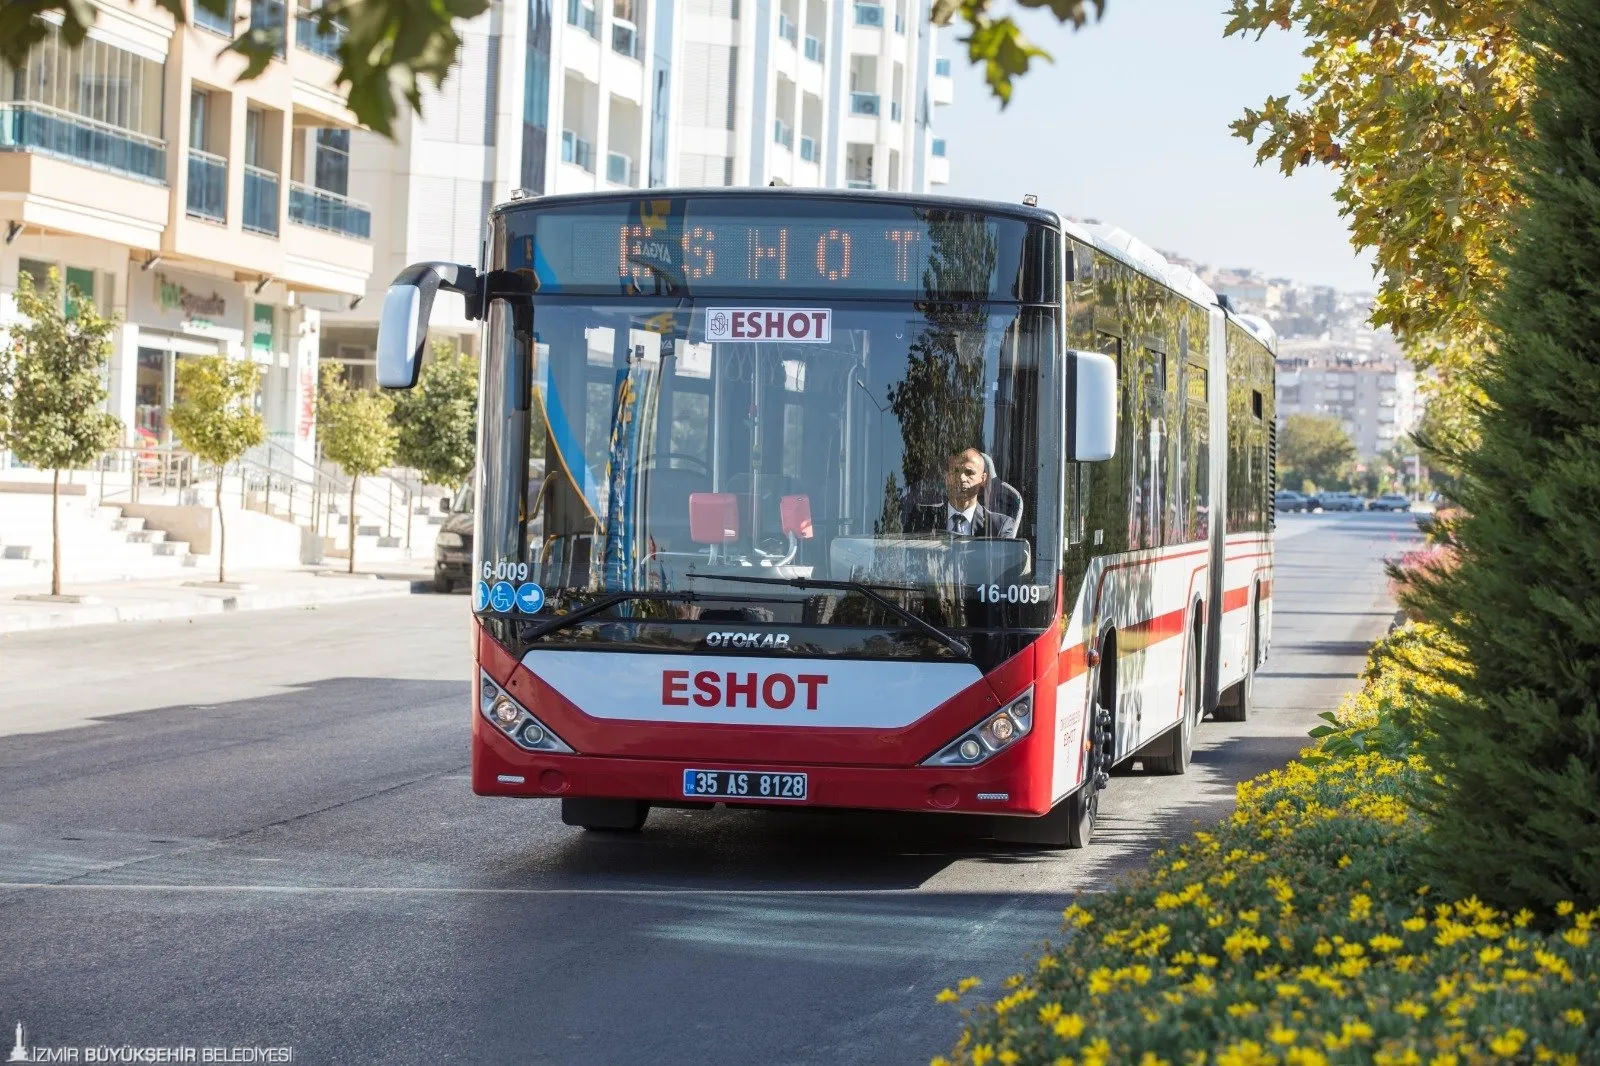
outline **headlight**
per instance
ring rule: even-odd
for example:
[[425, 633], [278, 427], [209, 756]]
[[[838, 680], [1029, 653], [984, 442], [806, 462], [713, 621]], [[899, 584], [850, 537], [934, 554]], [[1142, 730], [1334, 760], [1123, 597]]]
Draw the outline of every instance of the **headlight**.
[[502, 689], [484, 672], [480, 671], [480, 711], [484, 717], [521, 748], [532, 751], [563, 753], [572, 753], [573, 749]]
[[462, 547], [464, 543], [462, 537], [459, 533], [446, 531], [439, 533], [436, 540], [437, 546], [444, 547], [457, 548]]
[[922, 764], [930, 766], [966, 766], [977, 765], [1020, 740], [1030, 732], [1033, 718], [1033, 688], [1031, 686], [1022, 693], [975, 727], [955, 739]]

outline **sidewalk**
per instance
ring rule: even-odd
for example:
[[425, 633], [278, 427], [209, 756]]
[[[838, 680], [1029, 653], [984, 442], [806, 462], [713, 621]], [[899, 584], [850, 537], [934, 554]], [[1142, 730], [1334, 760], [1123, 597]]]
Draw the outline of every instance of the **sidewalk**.
[[432, 564], [427, 559], [359, 566], [357, 575], [324, 576], [343, 563], [287, 570], [229, 572], [230, 583], [246, 586], [235, 590], [185, 586], [185, 582], [214, 580], [215, 573], [191, 572], [179, 577], [66, 586], [63, 593], [86, 597], [90, 601], [76, 604], [23, 601], [17, 595], [48, 592], [48, 584], [41, 588], [13, 587], [0, 590], [0, 634], [30, 630], [126, 622], [183, 619], [223, 612], [303, 606], [377, 597], [400, 596], [431, 590]]

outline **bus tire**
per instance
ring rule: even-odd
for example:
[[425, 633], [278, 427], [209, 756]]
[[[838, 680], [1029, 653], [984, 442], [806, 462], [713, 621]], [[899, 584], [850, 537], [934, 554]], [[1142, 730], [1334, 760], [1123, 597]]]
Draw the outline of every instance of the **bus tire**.
[[638, 800], [580, 797], [561, 799], [562, 823], [591, 831], [636, 832], [643, 828], [650, 811], [650, 804]]
[[1055, 806], [1048, 814], [1036, 817], [994, 816], [990, 836], [1004, 842], [1057, 848], [1066, 847], [1075, 849], [1085, 847], [1091, 838], [1098, 807], [1098, 791], [1093, 780], [1087, 780], [1082, 786]]
[[1167, 754], [1143, 757], [1142, 762], [1148, 772], [1164, 775], [1181, 775], [1186, 773], [1192, 758], [1194, 737], [1200, 703], [1199, 695], [1198, 650], [1197, 646], [1189, 657], [1189, 664], [1185, 671], [1183, 711], [1179, 724], [1170, 732], [1171, 750]]

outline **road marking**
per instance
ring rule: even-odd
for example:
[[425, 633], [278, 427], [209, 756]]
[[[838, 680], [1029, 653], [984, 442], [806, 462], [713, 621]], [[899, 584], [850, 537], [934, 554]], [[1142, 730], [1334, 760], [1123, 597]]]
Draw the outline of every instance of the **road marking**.
[[[684, 896], [851, 896], [874, 897], [921, 894], [952, 894], [947, 892], [931, 893], [921, 888], [848, 889], [609, 889], [587, 888], [495, 888], [391, 886], [201, 885], [0, 882], [0, 892], [13, 889], [100, 892], [251, 893], [300, 895], [323, 894], [377, 895], [422, 894], [431, 895], [593, 896], [679, 897]], [[1052, 895], [1071, 894], [1057, 891], [1039, 893]], [[964, 892], [955, 894], [993, 894], [985, 892]]]

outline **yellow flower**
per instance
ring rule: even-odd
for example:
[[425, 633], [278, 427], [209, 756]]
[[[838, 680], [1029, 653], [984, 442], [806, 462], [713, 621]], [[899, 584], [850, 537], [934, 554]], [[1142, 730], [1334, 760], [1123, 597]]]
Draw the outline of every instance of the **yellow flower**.
[[1350, 919], [1354, 921], [1364, 920], [1370, 916], [1372, 907], [1372, 902], [1369, 896], [1363, 893], [1352, 897], [1349, 910]]
[[994, 1058], [995, 1054], [993, 1048], [987, 1044], [982, 1044], [974, 1048], [972, 1054], [972, 1063], [976, 1066], [983, 1066]]
[[1139, 1066], [1170, 1066], [1169, 1062], [1150, 1051], [1146, 1051], [1139, 1061]]
[[1494, 946], [1490, 946], [1482, 949], [1479, 953], [1480, 962], [1487, 964], [1497, 961], [1503, 957], [1504, 953], [1503, 949]]
[[1427, 919], [1420, 917], [1413, 917], [1404, 920], [1401, 924], [1406, 931], [1413, 932], [1423, 931], [1427, 926]]
[[1325, 939], [1319, 938], [1319, 939], [1313, 950], [1316, 955], [1323, 957], [1330, 955], [1334, 950], [1332, 945]]
[[1281, 1046], [1286, 1046], [1294, 1043], [1297, 1037], [1297, 1031], [1279, 1026], [1273, 1029], [1268, 1035], [1272, 1042]]
[[1490, 1040], [1489, 1045], [1491, 1051], [1500, 1056], [1509, 1058], [1517, 1054], [1527, 1041], [1527, 1033], [1519, 1028], [1511, 1028], [1501, 1035]]
[[1110, 1053], [1110, 1044], [1105, 1038], [1098, 1038], [1083, 1050], [1083, 1066], [1104, 1066], [1109, 1061]]
[[1429, 1066], [1458, 1066], [1459, 1060], [1455, 1054], [1451, 1053], [1445, 1053], [1436, 1056], [1430, 1060]]
[[1199, 954], [1196, 960], [1200, 966], [1207, 968], [1216, 967], [1218, 960], [1216, 956], [1204, 954]]
[[949, 1060], [942, 1056], [936, 1056], [930, 1060], [929, 1066], [950, 1066]]
[[1046, 954], [1040, 957], [1037, 967], [1041, 972], [1059, 967], [1059, 960], [1053, 955]]
[[1585, 1016], [1582, 1010], [1575, 1008], [1564, 1011], [1562, 1016], [1564, 1020], [1573, 1025], [1578, 1026], [1585, 1024]]
[[1215, 983], [1206, 974], [1197, 974], [1194, 978], [1189, 987], [1197, 994], [1205, 995], [1211, 993], [1216, 987]]
[[1349, 855], [1343, 855], [1338, 861], [1339, 868], [1342, 869], [1349, 867], [1353, 861]]
[[1064, 909], [1063, 915], [1066, 922], [1079, 928], [1085, 927], [1094, 921], [1093, 915], [1076, 903]]
[[935, 996], [936, 1002], [942, 1003], [957, 1002], [961, 996], [954, 990], [946, 987]]
[[1069, 1014], [1056, 1019], [1053, 1027], [1056, 1035], [1064, 1039], [1077, 1039], [1085, 1029], [1085, 1021], [1077, 1014]]
[[1061, 1016], [1063, 1012], [1062, 1006], [1058, 1003], [1049, 1003], [1039, 1008], [1038, 1015], [1040, 1022], [1048, 1025]]
[[1328, 1059], [1322, 1052], [1314, 1048], [1296, 1047], [1287, 1050], [1285, 1054], [1285, 1061], [1288, 1066], [1327, 1066]]
[[1275, 994], [1280, 998], [1290, 998], [1299, 995], [1301, 991], [1301, 985], [1293, 983], [1280, 983], [1275, 986]]
[[1404, 945], [1404, 941], [1399, 938], [1386, 934], [1380, 934], [1369, 939], [1368, 943], [1374, 950], [1387, 953], [1398, 949]]
[[957, 988], [958, 993], [964, 993], [974, 988], [979, 987], [982, 983], [981, 979], [977, 977], [969, 977], [961, 979], [958, 983]]
[[1562, 939], [1569, 944], [1575, 947], [1584, 947], [1588, 945], [1590, 938], [1589, 930], [1578, 928], [1571, 928], [1563, 932]]
[[1338, 953], [1341, 957], [1348, 958], [1361, 957], [1365, 952], [1361, 944], [1351, 943], [1339, 946]]
[[998, 1062], [1003, 1066], [1014, 1066], [1020, 1060], [1020, 1056], [1013, 1050], [1007, 1049], [1000, 1052], [998, 1056]]
[[1230, 1045], [1218, 1053], [1216, 1060], [1217, 1066], [1268, 1066], [1277, 1060], [1262, 1045], [1250, 1040], [1245, 1040]]
[[1252, 924], [1259, 924], [1259, 911], [1255, 909], [1243, 911], [1238, 912], [1238, 920], [1245, 923]]
[[1558, 916], [1565, 916], [1571, 914], [1575, 909], [1575, 904], [1571, 901], [1562, 901], [1557, 904], [1555, 909]]
[[1517, 912], [1513, 920], [1514, 924], [1517, 928], [1524, 928], [1530, 924], [1535, 916], [1533, 912], [1527, 908], [1523, 908]]
[[1258, 1009], [1254, 1003], [1246, 1001], [1237, 1003], [1229, 1004], [1226, 1009], [1229, 1015], [1235, 1017], [1246, 1017], [1255, 1014]]

